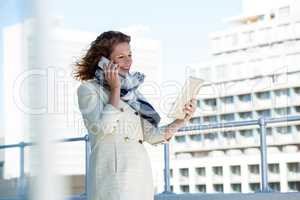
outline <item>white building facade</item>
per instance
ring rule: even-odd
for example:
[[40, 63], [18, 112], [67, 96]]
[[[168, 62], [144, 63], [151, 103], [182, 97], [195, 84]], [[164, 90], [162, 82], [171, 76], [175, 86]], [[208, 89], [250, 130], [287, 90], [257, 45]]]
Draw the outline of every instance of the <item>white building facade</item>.
[[[197, 103], [198, 108], [195, 116], [191, 119], [190, 124], [207, 124], [211, 123], [250, 120], [262, 117], [281, 117], [300, 114], [300, 4], [296, 1], [268, 1], [244, 0], [243, 5], [243, 15], [224, 20], [233, 25], [227, 30], [215, 32], [210, 35], [211, 49], [211, 60], [194, 66], [197, 76], [206, 80], [207, 84], [200, 90]], [[259, 127], [255, 126], [212, 129], [201, 131], [178, 132], [171, 144], [171, 188], [175, 193], [196, 192], [205, 192], [209, 193], [220, 192], [228, 193], [235, 192], [254, 192], [260, 189], [260, 176]], [[272, 190], [284, 192], [300, 191], [300, 122], [282, 122], [284, 123], [268, 124], [267, 130], [269, 185]]]

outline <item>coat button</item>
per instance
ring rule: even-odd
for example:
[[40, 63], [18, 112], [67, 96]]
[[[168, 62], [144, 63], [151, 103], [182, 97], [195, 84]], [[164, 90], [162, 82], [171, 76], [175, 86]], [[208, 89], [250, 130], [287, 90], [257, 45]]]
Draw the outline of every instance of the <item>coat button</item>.
[[138, 115], [139, 114], [136, 110], [134, 113], [134, 114]]
[[124, 137], [125, 141], [128, 142], [129, 141], [129, 137]]
[[120, 111], [123, 112], [124, 112], [124, 108], [120, 108]]

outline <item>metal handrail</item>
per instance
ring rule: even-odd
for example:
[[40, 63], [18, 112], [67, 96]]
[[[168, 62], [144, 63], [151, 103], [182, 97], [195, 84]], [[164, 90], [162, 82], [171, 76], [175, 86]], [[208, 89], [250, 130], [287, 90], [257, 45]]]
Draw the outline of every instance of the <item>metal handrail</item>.
[[[5, 199], [26, 199], [26, 193], [27, 185], [26, 187], [25, 166], [25, 147], [33, 146], [37, 144], [36, 143], [30, 142], [20, 142], [20, 143], [4, 145], [0, 145], [0, 149], [13, 148], [20, 148], [20, 175], [18, 178], [18, 182], [17, 197], [9, 198], [4, 198]], [[58, 143], [63, 142], [68, 142], [85, 141], [85, 175], [86, 173], [85, 180], [85, 190], [83, 194], [80, 195], [82, 196], [86, 196], [87, 198], [88, 182], [88, 176], [87, 176], [89, 168], [89, 160], [88, 162], [90, 150], [89, 139], [88, 134], [83, 137], [67, 138], [59, 140], [53, 141]], [[0, 200], [3, 199], [0, 196]]]
[[[207, 124], [197, 125], [192, 125], [184, 127], [179, 129], [178, 132], [181, 132], [197, 130], [205, 130], [219, 128], [228, 128], [245, 126], [254, 125], [259, 125], [260, 129], [260, 148], [261, 166], [260, 164], [261, 170], [261, 179], [260, 192], [266, 193], [267, 192], [272, 192], [268, 185], [268, 175], [267, 168], [268, 170], [267, 159], [267, 155], [266, 132], [266, 128], [267, 124], [271, 123], [275, 123], [295, 121], [300, 121], [300, 115], [295, 115], [293, 116], [289, 116], [277, 118], [268, 118], [262, 117], [256, 120], [239, 121], [220, 123]], [[163, 194], [167, 194], [174, 193], [170, 189], [170, 178], [169, 171], [170, 173], [169, 160], [169, 145], [167, 142], [164, 147], [164, 159], [165, 163], [164, 174], [164, 178], [165, 182]]]
[[[261, 183], [260, 192], [271, 192], [271, 191], [268, 185], [267, 160], [266, 128], [267, 124], [272, 123], [277, 123], [291, 121], [300, 121], [300, 114], [295, 116], [290, 116], [278, 118], [260, 118], [256, 120], [239, 121], [222, 123], [207, 124], [197, 125], [192, 125], [184, 127], [179, 129], [178, 132], [190, 131], [195, 130], [205, 130], [217, 128], [242, 127], [240, 126], [258, 125], [260, 128], [260, 144], [261, 166]], [[7, 199], [26, 199], [26, 188], [24, 166], [25, 161], [24, 158], [25, 157], [24, 153], [25, 147], [32, 146], [36, 144], [34, 143], [21, 142], [16, 144], [0, 145], [0, 149], [11, 148], [20, 148], [20, 175], [18, 179], [18, 197], [10, 198], [4, 198]], [[88, 178], [89, 168], [89, 163], [90, 147], [88, 134], [83, 137], [68, 138], [56, 141], [57, 142], [66, 142], [85, 141], [85, 191], [81, 195], [87, 198], [88, 194], [89, 182]], [[164, 182], [165, 182], [163, 194], [174, 194], [170, 188], [170, 168], [169, 145], [167, 142], [164, 146]]]

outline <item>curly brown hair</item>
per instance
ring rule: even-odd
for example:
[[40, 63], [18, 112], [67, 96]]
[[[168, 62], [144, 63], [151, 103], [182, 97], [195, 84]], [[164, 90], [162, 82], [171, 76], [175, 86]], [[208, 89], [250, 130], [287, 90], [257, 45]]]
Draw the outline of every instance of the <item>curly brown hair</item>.
[[89, 48], [84, 56], [78, 60], [75, 64], [75, 67], [73, 73], [75, 79], [81, 81], [92, 79], [95, 77], [95, 72], [97, 68], [97, 65], [99, 61], [102, 56], [106, 57], [110, 59], [110, 56], [115, 46], [116, 45], [120, 43], [125, 42], [130, 43], [131, 37], [121, 32], [117, 31], [106, 31], [101, 34], [91, 43]]

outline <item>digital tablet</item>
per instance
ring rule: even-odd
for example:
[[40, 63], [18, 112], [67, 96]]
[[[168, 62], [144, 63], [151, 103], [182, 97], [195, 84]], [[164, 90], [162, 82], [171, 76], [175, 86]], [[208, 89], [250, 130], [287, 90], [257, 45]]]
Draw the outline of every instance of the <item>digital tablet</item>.
[[185, 112], [183, 111], [184, 107], [185, 104], [189, 102], [192, 98], [196, 98], [199, 91], [205, 80], [191, 76], [189, 76], [184, 85], [180, 93], [179, 93], [168, 114], [167, 117], [172, 118], [180, 119], [184, 119], [185, 115]]

